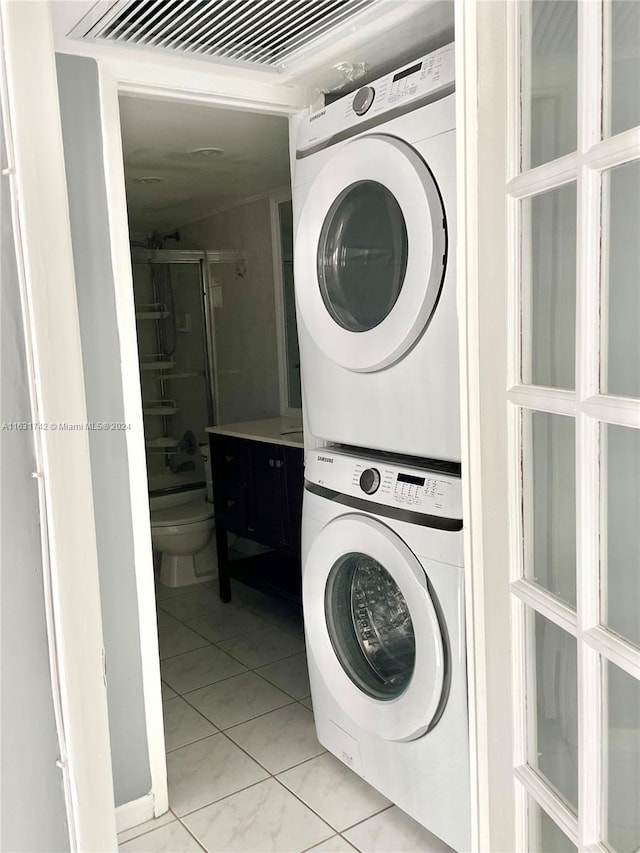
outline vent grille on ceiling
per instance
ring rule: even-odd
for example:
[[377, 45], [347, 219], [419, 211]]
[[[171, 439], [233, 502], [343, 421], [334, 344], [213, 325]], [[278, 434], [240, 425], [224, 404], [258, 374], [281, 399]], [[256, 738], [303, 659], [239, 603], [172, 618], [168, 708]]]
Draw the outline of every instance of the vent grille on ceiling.
[[88, 28], [80, 25], [74, 29], [72, 35], [104, 42], [175, 51], [198, 58], [207, 58], [255, 67], [276, 69], [293, 56], [368, 8], [381, 5], [382, 0], [207, 0], [120, 0]]

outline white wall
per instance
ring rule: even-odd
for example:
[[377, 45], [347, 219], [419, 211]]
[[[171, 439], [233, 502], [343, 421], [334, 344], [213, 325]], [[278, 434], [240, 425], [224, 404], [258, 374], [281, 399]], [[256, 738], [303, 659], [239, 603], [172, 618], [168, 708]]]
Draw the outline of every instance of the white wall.
[[231, 423], [278, 416], [280, 412], [278, 361], [270, 208], [269, 197], [264, 197], [203, 219], [180, 229], [181, 247], [197, 249], [232, 249], [242, 258], [239, 276], [235, 264], [221, 264], [213, 267], [213, 275], [222, 286], [222, 307], [215, 309], [215, 357], [218, 388], [219, 423]]
[[[0, 434], [0, 509], [2, 520], [0, 547], [0, 669], [2, 676], [0, 715], [0, 849], [6, 851], [65, 851], [70, 850], [61, 770], [55, 765], [60, 755], [55, 725], [45, 617], [37, 484], [31, 473], [36, 469], [32, 432], [1, 429]], [[1, 251], [0, 336], [0, 404], [2, 424], [32, 420], [29, 396], [21, 309], [14, 251], [8, 178], [2, 176], [0, 188]], [[2, 147], [2, 168], [6, 164], [4, 143]]]
[[[88, 421], [125, 422], [120, 365], [120, 344], [117, 326], [101, 136], [97, 64], [92, 59], [58, 55], [57, 66], [75, 271], [76, 277]], [[126, 437], [123, 431], [93, 431], [89, 433], [97, 539], [103, 627], [106, 656], [108, 710], [116, 807], [149, 793], [151, 782], [144, 702]]]

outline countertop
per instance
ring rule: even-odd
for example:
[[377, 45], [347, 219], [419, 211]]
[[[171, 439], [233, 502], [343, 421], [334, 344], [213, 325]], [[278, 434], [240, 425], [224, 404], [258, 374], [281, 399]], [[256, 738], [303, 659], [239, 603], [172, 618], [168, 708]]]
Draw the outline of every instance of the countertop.
[[211, 433], [236, 437], [299, 448], [303, 448], [303, 433], [301, 424], [299, 419], [288, 417], [277, 417], [268, 419], [206, 427], [206, 432]]

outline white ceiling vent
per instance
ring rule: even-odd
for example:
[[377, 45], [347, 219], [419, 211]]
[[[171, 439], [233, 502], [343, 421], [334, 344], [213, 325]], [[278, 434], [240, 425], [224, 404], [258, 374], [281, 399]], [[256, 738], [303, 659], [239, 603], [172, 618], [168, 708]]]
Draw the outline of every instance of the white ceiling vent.
[[343, 31], [363, 22], [361, 13], [383, 14], [386, 0], [118, 0], [118, 2], [98, 2], [70, 33], [71, 37], [105, 43], [176, 52], [186, 56], [281, 72], [293, 57], [316, 47]]

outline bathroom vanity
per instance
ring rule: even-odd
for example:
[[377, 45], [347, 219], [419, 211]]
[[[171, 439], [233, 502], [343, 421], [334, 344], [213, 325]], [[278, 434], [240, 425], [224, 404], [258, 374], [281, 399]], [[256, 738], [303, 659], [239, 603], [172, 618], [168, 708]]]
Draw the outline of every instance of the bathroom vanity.
[[[265, 591], [299, 599], [301, 594], [300, 538], [303, 487], [303, 434], [300, 425], [288, 417], [208, 427], [212, 464], [220, 597], [229, 602], [231, 594], [230, 581], [232, 577]], [[229, 532], [270, 549], [251, 556], [230, 559], [228, 537]]]

